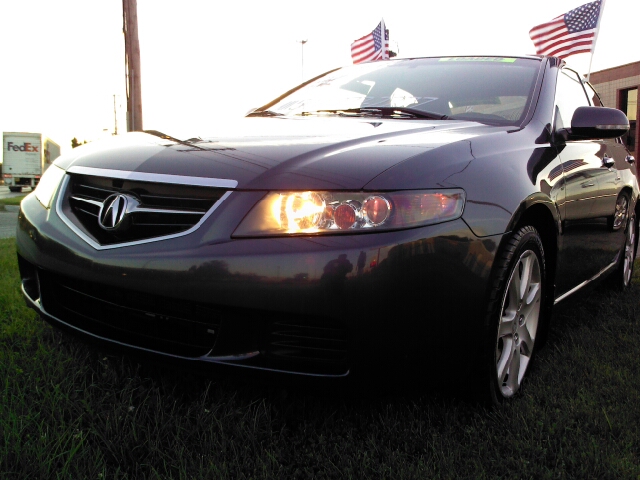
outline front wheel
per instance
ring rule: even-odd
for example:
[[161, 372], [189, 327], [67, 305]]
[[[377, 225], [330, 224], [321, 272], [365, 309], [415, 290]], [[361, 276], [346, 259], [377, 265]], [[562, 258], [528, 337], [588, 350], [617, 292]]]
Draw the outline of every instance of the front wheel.
[[531, 226], [525, 226], [512, 235], [499, 258], [493, 284], [487, 320], [487, 349], [486, 353], [491, 403], [496, 404], [515, 395], [520, 389], [531, 362], [536, 346], [536, 339], [543, 323], [543, 316], [549, 312], [545, 305], [546, 297], [546, 268], [543, 245], [537, 230]]

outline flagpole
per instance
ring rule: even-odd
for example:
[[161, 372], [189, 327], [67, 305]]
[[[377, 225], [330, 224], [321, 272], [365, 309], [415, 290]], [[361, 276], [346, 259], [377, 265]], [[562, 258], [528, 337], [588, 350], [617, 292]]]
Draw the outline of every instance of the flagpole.
[[305, 39], [306, 40], [301, 40], [296, 42], [301, 43], [301, 82], [305, 81], [304, 80], [304, 45], [309, 41]]
[[384, 19], [382, 17], [381, 22], [381, 32], [382, 52], [382, 59], [387, 59], [385, 58], [386, 44], [386, 32]]
[[600, 12], [593, 41], [593, 46], [591, 50], [591, 54], [588, 72], [587, 77], [587, 82], [591, 81], [590, 80], [590, 76], [592, 64], [593, 57], [599, 32], [601, 21], [604, 13], [605, 1], [607, 0], [602, 0], [600, 7]]

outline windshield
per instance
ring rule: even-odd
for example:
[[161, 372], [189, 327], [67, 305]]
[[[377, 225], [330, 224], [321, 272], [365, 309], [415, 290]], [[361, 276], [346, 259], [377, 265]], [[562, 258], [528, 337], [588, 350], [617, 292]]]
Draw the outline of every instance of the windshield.
[[436, 58], [397, 60], [356, 65], [330, 72], [305, 86], [261, 108], [274, 115], [348, 114], [352, 115], [361, 111], [370, 116], [376, 108], [382, 117], [393, 108], [436, 114], [444, 118], [465, 119], [491, 124], [518, 125], [526, 114], [541, 62], [536, 59], [489, 57], [448, 57]]

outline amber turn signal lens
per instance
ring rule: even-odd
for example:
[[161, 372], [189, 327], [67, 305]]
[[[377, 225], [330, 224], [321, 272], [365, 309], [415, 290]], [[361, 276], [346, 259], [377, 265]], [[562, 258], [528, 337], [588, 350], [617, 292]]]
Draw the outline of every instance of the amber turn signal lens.
[[347, 229], [353, 226], [356, 221], [356, 213], [353, 207], [349, 204], [341, 204], [335, 209], [334, 214], [334, 220], [337, 227], [342, 230]]

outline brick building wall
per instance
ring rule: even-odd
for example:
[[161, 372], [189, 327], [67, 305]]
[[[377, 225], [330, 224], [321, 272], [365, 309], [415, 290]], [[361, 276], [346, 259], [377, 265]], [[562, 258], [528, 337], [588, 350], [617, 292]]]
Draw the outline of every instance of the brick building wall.
[[640, 85], [640, 75], [626, 78], [613, 80], [606, 82], [596, 84], [593, 80], [593, 74], [590, 83], [592, 84], [600, 96], [604, 106], [617, 108], [621, 107], [617, 103], [617, 96], [619, 90], [637, 87]]
[[[599, 94], [604, 106], [617, 108], [624, 111], [625, 103], [630, 89], [640, 90], [640, 62], [632, 63], [591, 73], [590, 78], [590, 82]], [[634, 138], [635, 144], [632, 153], [638, 160], [638, 155], [640, 135], [640, 122], [636, 121], [631, 122], [635, 132]], [[640, 118], [640, 103], [636, 104], [636, 119]]]

